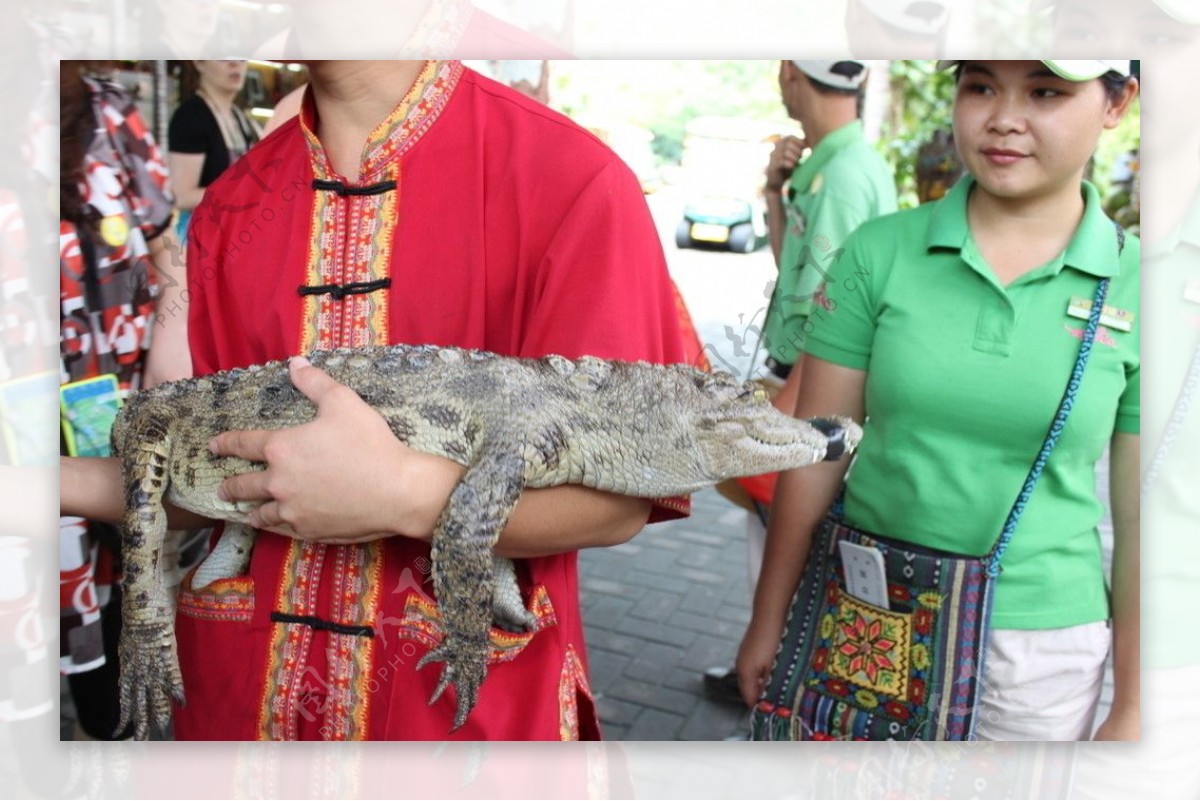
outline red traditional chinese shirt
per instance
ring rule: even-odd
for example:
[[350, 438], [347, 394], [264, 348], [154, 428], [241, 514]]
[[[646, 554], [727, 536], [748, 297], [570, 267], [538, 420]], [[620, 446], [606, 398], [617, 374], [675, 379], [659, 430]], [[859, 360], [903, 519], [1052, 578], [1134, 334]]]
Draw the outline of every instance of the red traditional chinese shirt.
[[[477, 348], [529, 358], [550, 354], [674, 362], [683, 360], [674, 296], [656, 231], [636, 179], [612, 152], [570, 120], [453, 62], [428, 62], [410, 91], [366, 142], [357, 184], [334, 173], [315, 134], [315, 108], [309, 95], [301, 114], [262, 141], [209, 188], [192, 221], [188, 260], [191, 346], [197, 374], [291, 356], [316, 348], [404, 342]], [[247, 576], [223, 580], [195, 592], [185, 578], [176, 625], [188, 703], [176, 713], [176, 736], [209, 739], [564, 739], [599, 736], [588, 682], [575, 553], [517, 561], [525, 600], [539, 622], [531, 634], [493, 631], [490, 669], [468, 723], [451, 738], [454, 692], [427, 706], [441, 666], [415, 671], [415, 664], [442, 636], [426, 544], [401, 537], [355, 546], [310, 544], [260, 532]], [[686, 500], [657, 502], [652, 520], [687, 513]]]

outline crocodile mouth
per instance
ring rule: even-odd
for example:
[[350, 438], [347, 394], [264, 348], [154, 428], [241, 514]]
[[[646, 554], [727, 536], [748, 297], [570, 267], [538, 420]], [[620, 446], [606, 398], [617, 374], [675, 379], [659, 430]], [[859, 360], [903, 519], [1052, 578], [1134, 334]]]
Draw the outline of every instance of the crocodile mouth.
[[774, 415], [756, 415], [753, 419], [726, 420], [717, 424], [707, 450], [713, 473], [721, 478], [772, 472], [815, 464], [824, 458], [828, 441], [827, 437], [808, 423], [775, 412]]

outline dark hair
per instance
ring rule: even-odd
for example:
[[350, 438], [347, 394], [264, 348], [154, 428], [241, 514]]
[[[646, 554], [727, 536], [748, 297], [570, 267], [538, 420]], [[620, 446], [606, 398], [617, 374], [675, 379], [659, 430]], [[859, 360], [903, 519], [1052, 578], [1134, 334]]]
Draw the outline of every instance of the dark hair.
[[1110, 102], [1115, 103], [1119, 102], [1130, 80], [1130, 76], [1126, 76], [1114, 71], [1110, 71], [1099, 77], [1100, 78]]
[[806, 74], [804, 76], [817, 92], [824, 95], [852, 97], [857, 98], [862, 94], [863, 90], [862, 84], [856, 88], [847, 88], [835, 87], [817, 80]]
[[[1110, 70], [1099, 77], [1109, 101], [1115, 104], [1120, 100], [1131, 77], [1123, 75], [1114, 70]], [[964, 62], [960, 61], [954, 66], [954, 76], [956, 85], [960, 82], [964, 67]]]

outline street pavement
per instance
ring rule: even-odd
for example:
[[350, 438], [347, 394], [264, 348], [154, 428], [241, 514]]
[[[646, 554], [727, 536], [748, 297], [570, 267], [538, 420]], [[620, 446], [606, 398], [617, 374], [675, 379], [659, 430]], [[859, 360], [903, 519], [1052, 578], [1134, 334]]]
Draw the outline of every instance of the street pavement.
[[606, 740], [721, 740], [748, 734], [749, 711], [742, 705], [711, 700], [705, 696], [702, 675], [707, 667], [731, 664], [749, 615], [750, 599], [745, 556], [744, 513], [710, 489], [692, 495], [692, 517], [649, 526], [627, 544], [580, 553], [581, 590], [592, 685]]

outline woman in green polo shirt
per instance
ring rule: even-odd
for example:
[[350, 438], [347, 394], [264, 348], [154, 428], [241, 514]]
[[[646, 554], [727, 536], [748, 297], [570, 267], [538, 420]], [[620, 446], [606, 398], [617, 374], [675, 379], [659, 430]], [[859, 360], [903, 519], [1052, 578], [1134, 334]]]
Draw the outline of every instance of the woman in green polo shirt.
[[[958, 150], [969, 173], [942, 201], [866, 223], [847, 241], [845, 255], [828, 276], [823, 307], [811, 319], [797, 417], [848, 413], [866, 425], [852, 473], [837, 463], [792, 471], [780, 479], [751, 620], [736, 662], [746, 702], [754, 704], [770, 671], [814, 531], [846, 476], [845, 517], [851, 526], [936, 548], [970, 554], [985, 554], [996, 540], [1062, 396], [1082, 336], [1081, 300], [1090, 299], [1099, 278], [1111, 278], [1104, 320], [1067, 426], [1005, 554], [996, 591], [976, 733], [982, 739], [1069, 740], [1090, 737], [1110, 644], [1114, 654], [1115, 693], [1111, 712], [1096, 738], [1135, 739], [1138, 735], [1138, 621], [1139, 243], [1131, 235], [1120, 238], [1082, 174], [1101, 134], [1118, 124], [1138, 91], [1127, 62], [944, 61], [958, 70], [953, 122]], [[1096, 491], [1096, 467], [1110, 445], [1110, 494], [1115, 540], [1111, 610], [1105, 587], [1098, 528], [1104, 509]]]

